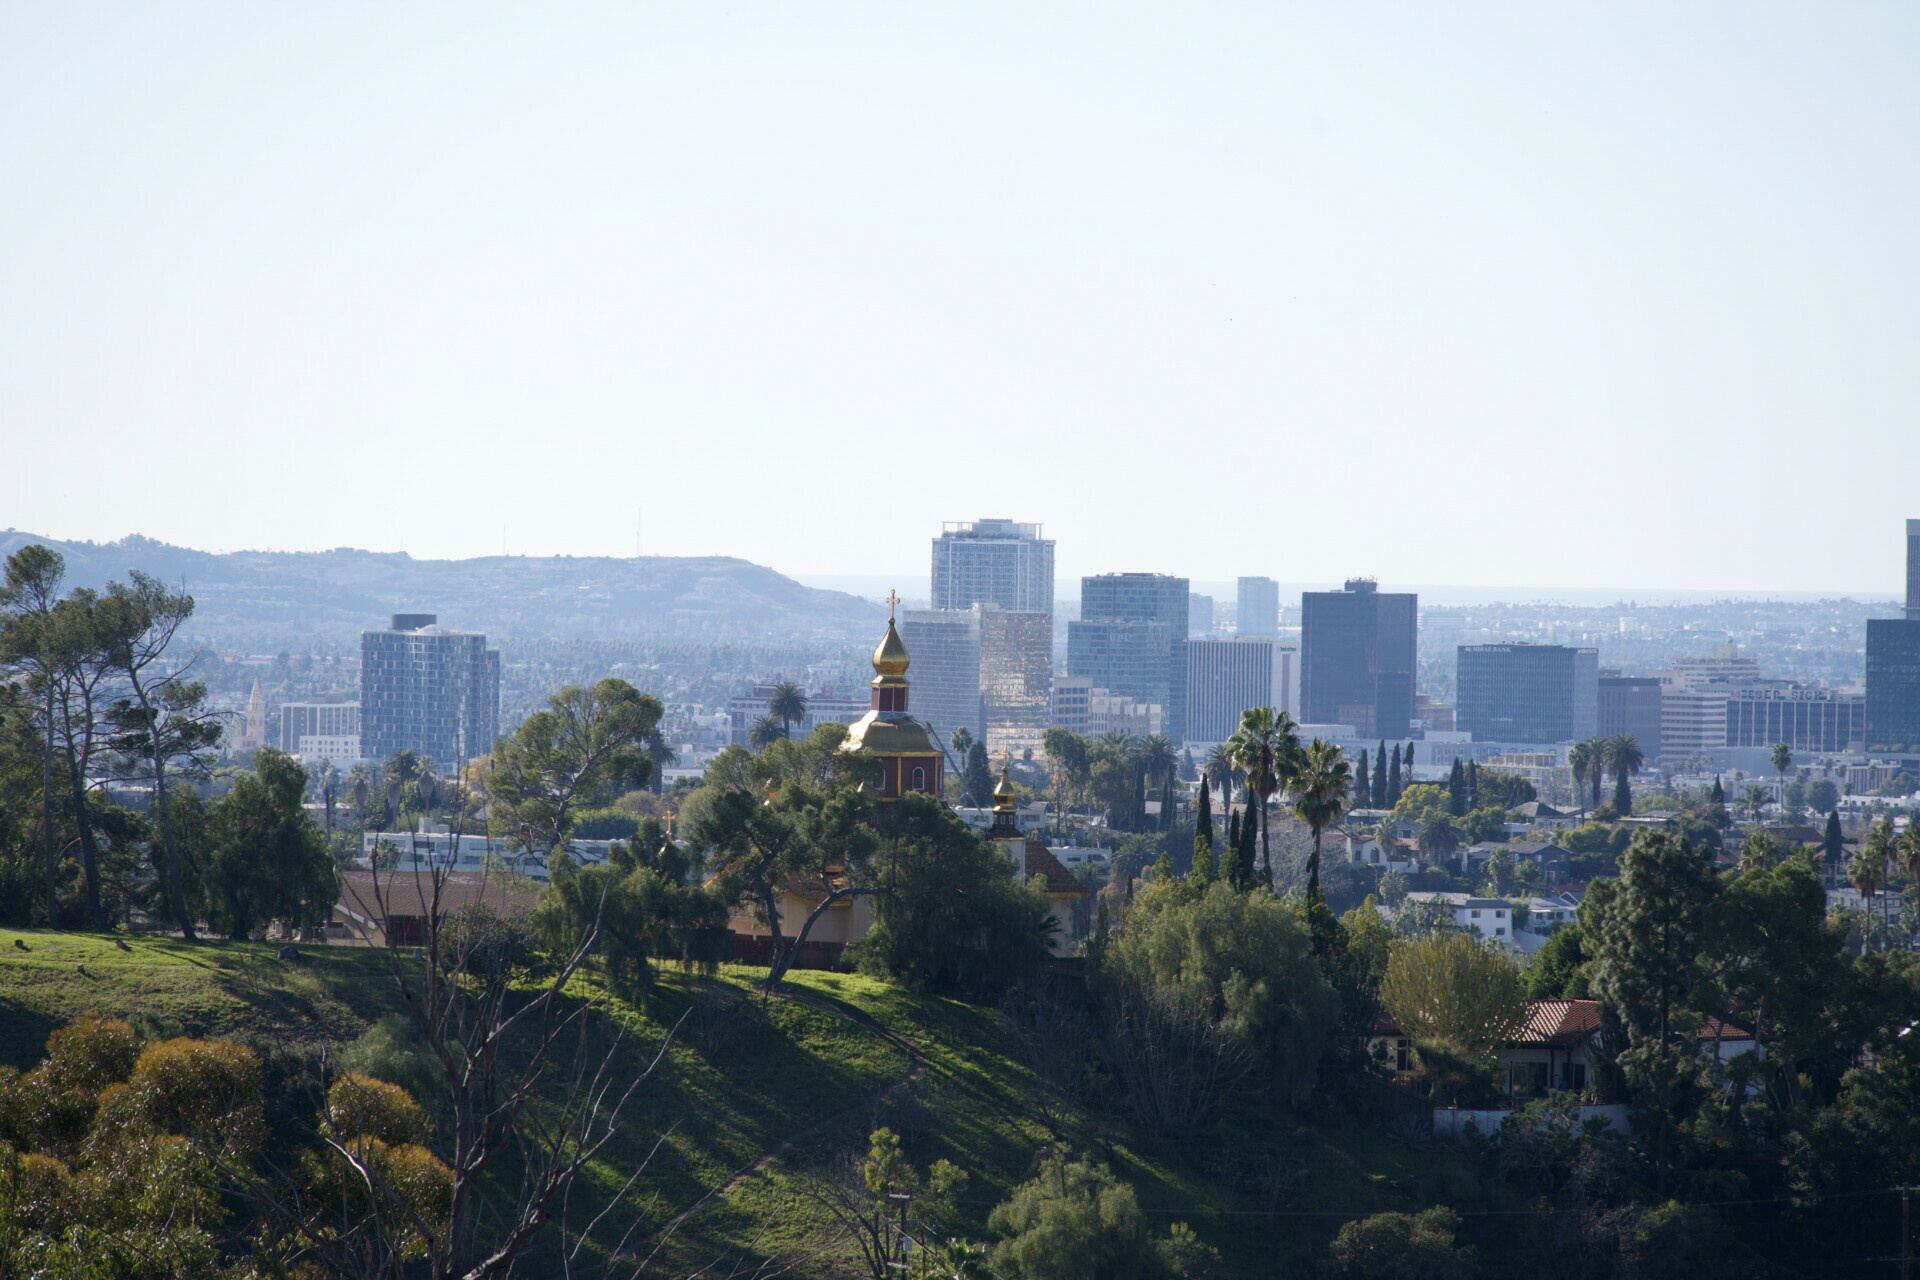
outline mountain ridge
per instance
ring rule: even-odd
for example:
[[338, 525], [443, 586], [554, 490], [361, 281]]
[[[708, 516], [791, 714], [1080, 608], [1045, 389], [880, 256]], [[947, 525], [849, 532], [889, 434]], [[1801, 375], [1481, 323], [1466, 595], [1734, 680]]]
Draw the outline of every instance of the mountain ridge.
[[880, 606], [847, 593], [806, 586], [772, 569], [732, 556], [668, 557], [487, 556], [461, 560], [416, 559], [409, 554], [340, 547], [325, 551], [202, 551], [135, 534], [112, 542], [68, 541], [10, 529], [0, 535], [0, 557], [37, 542], [66, 557], [66, 585], [98, 588], [136, 568], [184, 588], [196, 598], [195, 630], [206, 637], [269, 642], [357, 642], [358, 633], [397, 612], [432, 612], [450, 628], [485, 631], [491, 638], [542, 638], [608, 641], [663, 636], [720, 640], [805, 635], [848, 639], [868, 635], [881, 621]]

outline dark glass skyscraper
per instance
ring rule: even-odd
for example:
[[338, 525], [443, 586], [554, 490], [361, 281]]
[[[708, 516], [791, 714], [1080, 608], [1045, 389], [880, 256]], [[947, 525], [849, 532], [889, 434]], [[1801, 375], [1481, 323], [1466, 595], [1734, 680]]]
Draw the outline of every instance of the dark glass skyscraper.
[[1403, 738], [1409, 731], [1412, 714], [1417, 645], [1417, 596], [1412, 593], [1381, 593], [1370, 579], [1352, 579], [1338, 592], [1307, 592], [1302, 595], [1301, 722], [1312, 724], [1350, 724], [1362, 738]]
[[1866, 750], [1920, 755], [1920, 519], [1907, 522], [1907, 590], [1902, 619], [1868, 619], [1866, 642]]
[[1597, 728], [1598, 650], [1557, 645], [1509, 643], [1457, 647], [1457, 729], [1472, 734], [1475, 741], [1538, 744], [1559, 743], [1592, 736]]

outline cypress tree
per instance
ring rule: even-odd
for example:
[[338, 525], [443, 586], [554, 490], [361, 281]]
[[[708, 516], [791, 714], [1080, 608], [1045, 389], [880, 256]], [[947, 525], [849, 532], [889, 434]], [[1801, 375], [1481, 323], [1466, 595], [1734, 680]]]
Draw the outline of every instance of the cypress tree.
[[1241, 884], [1246, 887], [1252, 887], [1256, 881], [1255, 867], [1259, 824], [1251, 819], [1251, 813], [1249, 821], [1243, 823], [1241, 834], [1242, 842], [1238, 859]]
[[1823, 856], [1830, 870], [1837, 868], [1841, 863], [1844, 852], [1844, 843], [1840, 820], [1836, 810], [1830, 810], [1826, 823], [1822, 841]]
[[1461, 759], [1456, 756], [1453, 760], [1447, 783], [1449, 813], [1457, 818], [1466, 814], [1466, 785], [1465, 772]]
[[1715, 805], [1725, 805], [1725, 795], [1720, 776], [1717, 775], [1710, 795], [1711, 803]]
[[1229, 808], [1229, 822], [1223, 862], [1223, 871], [1230, 885], [1237, 890], [1244, 888], [1239, 871], [1239, 851], [1241, 840], [1241, 825], [1239, 812], [1232, 810], [1230, 796], [1227, 801]]
[[1397, 804], [1402, 790], [1402, 773], [1399, 753], [1395, 751], [1391, 756], [1387, 799], [1384, 807], [1391, 808]]
[[1414, 743], [1410, 740], [1405, 744], [1404, 759], [1405, 780], [1409, 785], [1414, 781]]
[[1632, 812], [1632, 800], [1629, 775], [1622, 769], [1616, 776], [1613, 799], [1613, 807], [1621, 817], [1630, 816]]
[[1469, 811], [1479, 808], [1480, 804], [1478, 793], [1478, 774], [1476, 761], [1469, 760], [1467, 764], [1467, 806]]
[[1375, 808], [1389, 808], [1387, 749], [1382, 738], [1374, 757], [1374, 774], [1372, 790], [1372, 803]]
[[1196, 811], [1193, 861], [1190, 878], [1203, 887], [1213, 879], [1215, 871], [1212, 849], [1212, 834], [1209, 791], [1204, 785], [1200, 788]]
[[1372, 789], [1370, 781], [1368, 754], [1366, 750], [1362, 749], [1359, 759], [1354, 782], [1354, 793], [1357, 798], [1364, 798], [1369, 804], [1371, 801]]

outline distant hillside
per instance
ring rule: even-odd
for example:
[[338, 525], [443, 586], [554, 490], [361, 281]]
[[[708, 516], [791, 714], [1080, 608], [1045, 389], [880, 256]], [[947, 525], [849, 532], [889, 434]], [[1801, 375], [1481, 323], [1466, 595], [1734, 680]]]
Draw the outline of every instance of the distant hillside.
[[407, 555], [340, 548], [324, 552], [202, 552], [136, 536], [109, 543], [69, 542], [11, 531], [0, 533], [0, 557], [37, 541], [66, 556], [68, 584], [98, 587], [137, 568], [185, 588], [197, 598], [196, 630], [207, 637], [267, 642], [352, 643], [361, 630], [396, 612], [436, 612], [444, 626], [485, 631], [490, 637], [612, 640], [661, 635], [723, 639], [867, 637], [883, 619], [879, 607], [847, 593], [809, 588], [770, 569], [731, 557], [486, 557], [464, 560], [416, 560]]

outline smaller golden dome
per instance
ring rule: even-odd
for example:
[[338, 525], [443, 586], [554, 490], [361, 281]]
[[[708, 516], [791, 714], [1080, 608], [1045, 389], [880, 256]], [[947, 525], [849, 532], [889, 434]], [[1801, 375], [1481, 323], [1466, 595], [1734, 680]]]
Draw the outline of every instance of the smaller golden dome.
[[1009, 777], [1010, 757], [1003, 757], [1003, 769], [999, 780], [993, 791], [996, 814], [1011, 814], [1016, 811], [1017, 793]]
[[897, 631], [893, 620], [890, 616], [886, 634], [873, 653], [871, 662], [877, 676], [883, 680], [896, 681], [903, 679], [910, 665], [907, 651]]

